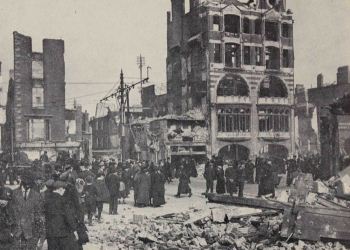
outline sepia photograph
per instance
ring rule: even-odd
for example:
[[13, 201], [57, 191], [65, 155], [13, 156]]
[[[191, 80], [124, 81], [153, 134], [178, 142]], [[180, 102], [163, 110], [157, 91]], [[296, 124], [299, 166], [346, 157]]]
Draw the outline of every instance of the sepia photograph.
[[350, 0], [47, 0], [0, 0], [0, 250], [217, 250], [347, 250], [350, 246]]

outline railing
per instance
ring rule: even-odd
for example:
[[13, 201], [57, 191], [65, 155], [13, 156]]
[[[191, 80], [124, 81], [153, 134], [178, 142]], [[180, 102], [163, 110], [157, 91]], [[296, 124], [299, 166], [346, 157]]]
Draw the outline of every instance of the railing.
[[260, 138], [271, 139], [290, 139], [290, 133], [288, 132], [259, 132], [259, 136]]
[[273, 105], [289, 105], [289, 101], [288, 98], [272, 97], [259, 97], [258, 102], [258, 104]]
[[217, 99], [217, 103], [220, 104], [251, 104], [251, 100], [250, 97], [246, 96], [218, 96]]
[[250, 139], [251, 137], [251, 132], [218, 132], [217, 137], [219, 139]]

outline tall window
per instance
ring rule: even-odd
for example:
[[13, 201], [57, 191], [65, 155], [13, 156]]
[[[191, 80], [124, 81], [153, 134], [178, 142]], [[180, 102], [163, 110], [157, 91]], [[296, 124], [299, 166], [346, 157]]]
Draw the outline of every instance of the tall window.
[[227, 14], [229, 15], [225, 15], [224, 18], [225, 32], [232, 33], [238, 35], [240, 32], [240, 17], [235, 15]]
[[241, 63], [241, 58], [240, 60], [241, 55], [240, 50], [240, 45], [231, 43], [226, 43], [225, 46], [225, 65], [228, 67], [240, 67]]
[[269, 108], [260, 108], [258, 112], [259, 120], [259, 131], [262, 132], [289, 132], [289, 111], [288, 109], [280, 108], [281, 109], [273, 108], [275, 109]]
[[259, 18], [255, 20], [255, 34], [262, 34], [262, 19]]
[[265, 30], [266, 40], [273, 41], [278, 41], [279, 37], [279, 24], [276, 22], [266, 21], [265, 24]]
[[262, 66], [263, 64], [263, 48], [261, 47], [255, 47], [255, 57], [256, 65], [258, 66]]
[[243, 17], [243, 33], [250, 34], [250, 21], [249, 19], [245, 17], [244, 19]]
[[250, 109], [248, 108], [232, 108], [226, 107], [228, 108], [219, 108], [218, 111], [218, 131], [221, 132], [250, 132]]
[[35, 108], [44, 108], [44, 89], [43, 87], [39, 85], [35, 85], [32, 89], [32, 107]]
[[221, 60], [221, 44], [216, 43], [215, 45], [214, 43], [214, 61], [215, 63], [219, 63], [223, 62]]
[[292, 25], [287, 23], [283, 23], [282, 26], [282, 36], [286, 38], [288, 38], [292, 37], [292, 27], [293, 27]]
[[28, 137], [28, 141], [46, 141], [50, 140], [50, 125], [49, 120], [39, 119], [31, 119], [27, 121]]
[[252, 64], [251, 59], [251, 47], [249, 46], [244, 46], [244, 64], [246, 65], [250, 65]]
[[286, 68], [292, 68], [293, 66], [293, 54], [292, 50], [288, 50], [284, 49], [283, 52], [283, 67]]
[[220, 27], [221, 29], [220, 25], [221, 27], [220, 22], [220, 16], [216, 15], [214, 16], [213, 17], [213, 31], [219, 31], [221, 30]]

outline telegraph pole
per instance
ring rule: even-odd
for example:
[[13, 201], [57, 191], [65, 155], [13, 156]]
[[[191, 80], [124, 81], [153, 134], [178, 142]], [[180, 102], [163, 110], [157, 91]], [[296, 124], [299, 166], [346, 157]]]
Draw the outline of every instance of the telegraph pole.
[[120, 114], [121, 138], [121, 154], [122, 162], [126, 161], [125, 160], [125, 116], [124, 91], [125, 91], [124, 80], [123, 72], [121, 69], [120, 78]]
[[141, 105], [142, 107], [142, 94], [143, 90], [142, 86], [143, 74], [143, 66], [145, 66], [145, 57], [144, 57], [140, 54], [137, 58], [137, 65], [139, 66], [140, 74], [140, 83], [141, 81], [140, 89], [141, 87], [140, 91], [140, 95]]

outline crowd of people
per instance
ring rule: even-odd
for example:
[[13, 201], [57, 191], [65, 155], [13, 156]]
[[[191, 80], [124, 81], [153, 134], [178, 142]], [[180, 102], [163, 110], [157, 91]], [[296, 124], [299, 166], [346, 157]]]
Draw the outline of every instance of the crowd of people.
[[[79, 161], [63, 152], [59, 154], [55, 162], [50, 162], [45, 151], [39, 159], [32, 162], [31, 167], [19, 170], [11, 167], [11, 162], [5, 157], [0, 159], [0, 249], [34, 249], [41, 246], [46, 238], [50, 249], [80, 249], [89, 240], [85, 223], [90, 224], [103, 220], [102, 215], [104, 203], [109, 203], [109, 214], [114, 215], [118, 214], [118, 204], [124, 203], [132, 188], [134, 205], [138, 207], [144, 207], [149, 206], [158, 207], [165, 204], [165, 182], [171, 183], [175, 177], [179, 179], [177, 192], [174, 197], [180, 198], [183, 194], [192, 197], [191, 178], [198, 177], [198, 163], [192, 158], [185, 158], [172, 162], [169, 158], [156, 163], [145, 161], [137, 161], [129, 160], [125, 162], [117, 161], [112, 158], [107, 160]], [[275, 195], [275, 189], [279, 183], [281, 174], [286, 174], [288, 186], [292, 184], [293, 180], [300, 172], [313, 174], [314, 179], [318, 178], [320, 156], [312, 155], [307, 157], [295, 156], [290, 159], [259, 157], [254, 162], [250, 160], [226, 160], [214, 156], [206, 161], [203, 174], [206, 184], [205, 196], [214, 192], [214, 185], [216, 193], [221, 194], [227, 193], [232, 196], [237, 193], [238, 197], [243, 197], [246, 183], [258, 183], [258, 196]], [[12, 190], [5, 186], [7, 179], [9, 185], [17, 184], [18, 188]]]
[[[9, 164], [5, 161], [1, 163], [3, 171], [0, 172], [0, 249], [35, 249], [43, 244], [46, 238], [49, 249], [80, 249], [89, 240], [85, 223], [92, 224], [95, 216], [97, 222], [101, 222], [104, 203], [109, 203], [109, 215], [118, 214], [118, 204], [123, 203], [130, 193], [130, 189], [134, 189], [134, 205], [139, 207], [152, 206], [157, 207], [165, 204], [165, 183], [172, 181], [173, 175], [168, 161], [160, 162], [156, 165], [145, 161], [140, 162], [130, 161], [123, 163], [114, 159], [105, 160], [79, 161], [72, 157], [68, 157], [60, 154], [55, 162], [49, 162], [46, 151], [39, 159], [33, 161], [30, 167], [19, 170], [18, 169], [11, 180], [8, 173]], [[18, 184], [18, 188], [12, 190], [5, 185], [10, 178], [9, 185]]]

